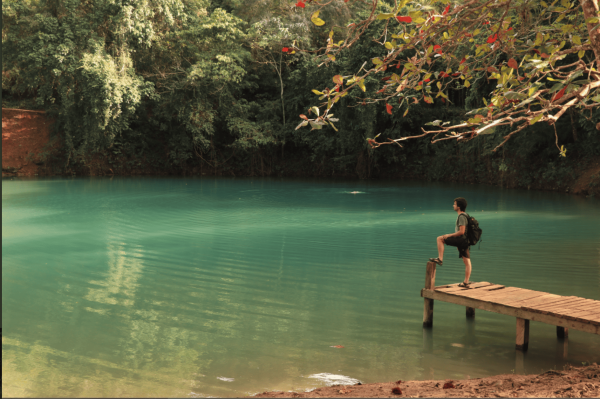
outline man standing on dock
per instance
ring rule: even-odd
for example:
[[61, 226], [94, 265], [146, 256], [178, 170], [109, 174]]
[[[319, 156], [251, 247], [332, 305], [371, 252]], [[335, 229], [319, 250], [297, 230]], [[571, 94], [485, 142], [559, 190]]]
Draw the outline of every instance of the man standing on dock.
[[471, 272], [471, 265], [469, 245], [466, 235], [466, 231], [468, 223], [467, 215], [465, 212], [467, 206], [467, 202], [465, 198], [459, 197], [454, 200], [453, 209], [458, 213], [455, 229], [455, 233], [437, 237], [438, 258], [430, 258], [430, 261], [434, 262], [441, 266], [443, 263], [444, 245], [450, 245], [458, 248], [459, 254], [459, 258], [462, 258], [465, 265], [465, 281], [459, 284], [460, 287], [469, 287], [469, 280]]

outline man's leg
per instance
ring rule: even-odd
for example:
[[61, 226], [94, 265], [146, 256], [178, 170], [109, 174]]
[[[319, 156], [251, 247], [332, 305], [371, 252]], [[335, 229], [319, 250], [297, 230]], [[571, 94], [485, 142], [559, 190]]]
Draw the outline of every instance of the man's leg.
[[471, 262], [470, 258], [464, 257], [462, 258], [465, 265], [465, 278], [464, 282], [468, 284], [469, 280], [471, 273], [472, 268], [471, 266]]
[[438, 236], [440, 237], [437, 237], [438, 258], [441, 260], [439, 261], [443, 261], [444, 250], [445, 245], [444, 243], [443, 236]]

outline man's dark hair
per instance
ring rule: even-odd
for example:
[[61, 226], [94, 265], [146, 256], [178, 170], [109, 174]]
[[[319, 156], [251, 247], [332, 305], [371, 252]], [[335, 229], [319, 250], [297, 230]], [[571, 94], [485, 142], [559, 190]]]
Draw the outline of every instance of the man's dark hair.
[[467, 205], [467, 201], [466, 199], [462, 197], [459, 197], [454, 200], [459, 208], [460, 208], [460, 210], [464, 212], [466, 209]]

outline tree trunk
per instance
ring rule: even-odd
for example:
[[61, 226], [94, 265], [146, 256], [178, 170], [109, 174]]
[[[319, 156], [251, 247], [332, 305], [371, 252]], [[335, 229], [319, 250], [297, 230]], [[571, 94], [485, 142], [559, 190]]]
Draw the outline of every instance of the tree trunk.
[[573, 139], [576, 143], [578, 141], [577, 130], [577, 126], [575, 122], [574, 114], [574, 110], [572, 107], [570, 110], [570, 116], [572, 129]]
[[[596, 69], [600, 71], [600, 29], [591, 30], [598, 24], [596, 23], [587, 23], [587, 27], [589, 34], [590, 39], [590, 43], [593, 49], [595, 55], [596, 63]], [[599, 7], [598, 0], [580, 0], [584, 13], [584, 17], [587, 21], [587, 19], [599, 16]]]

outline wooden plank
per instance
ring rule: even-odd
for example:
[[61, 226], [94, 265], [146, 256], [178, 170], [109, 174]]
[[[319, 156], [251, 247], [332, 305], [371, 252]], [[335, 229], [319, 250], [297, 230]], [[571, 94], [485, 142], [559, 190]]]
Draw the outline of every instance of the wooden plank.
[[580, 311], [581, 309], [576, 308], [572, 307], [567, 304], [565, 305], [558, 305], [550, 307], [534, 307], [536, 310], [542, 313], [547, 312], [552, 313], [556, 313], [558, 312], [563, 313], [567, 313], [571, 312]]
[[569, 315], [573, 316], [582, 317], [589, 316], [600, 315], [600, 309], [592, 309], [590, 310], [573, 310], [569, 312]]
[[554, 313], [549, 313], [552, 315], [563, 318], [569, 320], [573, 320], [578, 321], [584, 323], [592, 323], [592, 325], [594, 321], [589, 317], [574, 316], [566, 312], [564, 313], [556, 312]]
[[455, 284], [450, 284], [438, 286], [435, 287], [435, 290], [443, 289], [448, 288], [459, 286], [457, 285], [461, 283], [453, 283]]
[[504, 296], [508, 295], [513, 292], [517, 292], [521, 289], [515, 287], [511, 287], [497, 286], [502, 288], [495, 288], [493, 285], [494, 289], [489, 289], [485, 288], [476, 290], [471, 290], [465, 293], [470, 294], [482, 296], [495, 296], [497, 295]]
[[[475, 299], [479, 299], [483, 301], [494, 302], [504, 299], [512, 295], [516, 295], [521, 291], [515, 290], [511, 291], [499, 290], [497, 291], [488, 292], [472, 293], [468, 292], [464, 293], [461, 293], [461, 295]], [[456, 295], [458, 294], [452, 293]]]
[[530, 310], [526, 308], [517, 308], [509, 307], [504, 305], [481, 301], [475, 299], [449, 295], [444, 293], [432, 290], [427, 290], [423, 289], [421, 292], [421, 297], [433, 299], [455, 304], [493, 312], [510, 316], [517, 317], [540, 322], [557, 326], [565, 327], [591, 333], [600, 335], [600, 322], [596, 322], [592, 321], [588, 323], [583, 323], [573, 320], [569, 320], [551, 315], [541, 314], [534, 309]]
[[[460, 287], [459, 288], [457, 283], [456, 285], [452, 285], [446, 288], [439, 288], [439, 290], [436, 286], [436, 290], [438, 290], [444, 292], [450, 292], [458, 290], [466, 290], [466, 288]], [[475, 289], [492, 285], [494, 285], [494, 284], [487, 282], [479, 282], [475, 283], [471, 283], [470, 289]]]
[[511, 293], [503, 298], [499, 299], [498, 301], [506, 305], [512, 302], [521, 302], [521, 301], [538, 297], [542, 295], [542, 293], [535, 291], [527, 291], [523, 292], [517, 292]]
[[580, 302], [576, 303], [572, 306], [568, 307], [570, 308], [580, 310], [600, 310], [600, 303], [595, 303], [598, 301], [587, 300]]
[[499, 286], [493, 285], [489, 287], [502, 287], [502, 289], [490, 291], [486, 290], [487, 287], [483, 288], [473, 289], [463, 288], [459, 290], [454, 290], [449, 292], [447, 291], [441, 291], [448, 294], [453, 295], [459, 295], [473, 297], [482, 297], [488, 295], [502, 295], [502, 294], [506, 288]]
[[537, 306], [548, 305], [554, 303], [560, 302], [564, 302], [565, 298], [565, 297], [557, 295], [552, 299], [544, 300], [540, 299], [539, 301], [535, 300], [532, 300], [532, 305]]
[[543, 305], [545, 304], [536, 305], [535, 308], [539, 310], [544, 310], [555, 309], [563, 307], [563, 308], [567, 306], [567, 305], [571, 306], [581, 301], [581, 299], [577, 298], [575, 299], [566, 299], [563, 301], [559, 301], [548, 304]]
[[513, 306], [519, 306], [519, 307], [523, 304], [543, 303], [547, 300], [553, 297], [559, 297], [554, 295], [541, 292], [537, 292], [536, 296], [528, 297], [524, 298], [520, 297], [512, 297], [507, 299], [503, 304], [509, 304]]
[[[557, 295], [544, 293], [545, 295], [539, 296], [541, 297], [532, 298], [520, 301], [518, 305], [522, 306], [525, 305], [530, 306], [534, 305], [547, 303], [552, 300], [556, 299], [561, 298], [561, 297]], [[517, 305], [517, 303], [514, 304]]]

